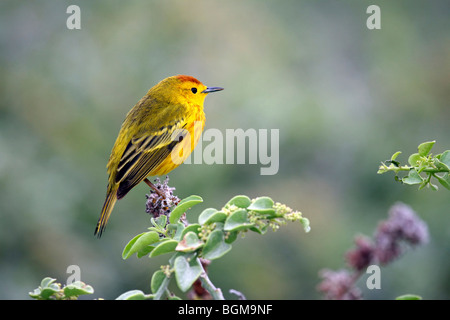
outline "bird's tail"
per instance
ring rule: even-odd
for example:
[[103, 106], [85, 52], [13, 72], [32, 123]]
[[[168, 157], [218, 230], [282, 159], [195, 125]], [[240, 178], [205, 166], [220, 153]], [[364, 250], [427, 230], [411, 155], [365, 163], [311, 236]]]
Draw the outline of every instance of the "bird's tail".
[[108, 187], [107, 195], [102, 209], [101, 214], [96, 227], [94, 235], [95, 235], [99, 238], [100, 238], [109, 218], [112, 211], [117, 200], [117, 188], [111, 188], [111, 189]]

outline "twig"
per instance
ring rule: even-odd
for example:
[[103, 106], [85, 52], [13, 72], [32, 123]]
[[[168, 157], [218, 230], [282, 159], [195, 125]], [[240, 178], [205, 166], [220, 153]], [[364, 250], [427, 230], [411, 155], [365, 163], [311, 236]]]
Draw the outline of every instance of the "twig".
[[203, 271], [200, 277], [201, 282], [204, 289], [208, 291], [215, 300], [225, 300], [221, 289], [215, 287], [209, 278], [204, 268]]
[[237, 298], [240, 300], [247, 300], [244, 294], [236, 290], [232, 289], [229, 290], [230, 293], [235, 295], [239, 297]]
[[166, 293], [167, 288], [171, 278], [165, 277], [162, 283], [155, 294], [153, 299], [156, 300], [160, 300], [163, 294]]

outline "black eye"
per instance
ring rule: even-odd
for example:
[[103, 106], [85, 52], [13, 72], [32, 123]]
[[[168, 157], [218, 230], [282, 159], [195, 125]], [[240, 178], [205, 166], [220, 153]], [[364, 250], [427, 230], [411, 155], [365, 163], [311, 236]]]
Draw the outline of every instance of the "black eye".
[[194, 88], [191, 88], [192, 93], [196, 94], [197, 92], [197, 88], [193, 87]]

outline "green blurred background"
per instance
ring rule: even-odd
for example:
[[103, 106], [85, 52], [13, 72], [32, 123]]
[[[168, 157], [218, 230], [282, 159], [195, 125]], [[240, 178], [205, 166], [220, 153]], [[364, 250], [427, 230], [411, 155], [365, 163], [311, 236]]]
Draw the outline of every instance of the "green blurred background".
[[[450, 148], [450, 3], [446, 1], [376, 1], [381, 9], [381, 30], [369, 30], [366, 26], [368, 1], [69, 1], [1, 1], [0, 12], [0, 299], [25, 299], [46, 275], [65, 283], [69, 264], [81, 267], [81, 279], [95, 288], [94, 298], [112, 299], [133, 288], [149, 292], [150, 276], [168, 257], [121, 260], [121, 252], [127, 241], [150, 225], [145, 209], [146, 185], [138, 186], [117, 204], [102, 239], [92, 236], [106, 192], [106, 162], [126, 112], [159, 80], [175, 74], [190, 74], [210, 86], [221, 86], [227, 89], [206, 98], [206, 128], [280, 129], [280, 171], [274, 176], [260, 176], [260, 165], [184, 165], [170, 173], [170, 184], [180, 198], [193, 194], [201, 195], [205, 201], [189, 213], [189, 221], [196, 221], [196, 214], [208, 207], [219, 208], [234, 195], [245, 194], [251, 197], [267, 195], [300, 211], [311, 220], [312, 231], [306, 235], [299, 224], [292, 223], [266, 235], [250, 234], [234, 243], [232, 251], [209, 266], [210, 277], [229, 299], [228, 289], [238, 289], [250, 299], [320, 299], [318, 271], [323, 268], [337, 269], [345, 266], [344, 253], [353, 246], [353, 237], [358, 234], [372, 235], [379, 221], [386, 218], [389, 207], [399, 200], [410, 205], [429, 226], [431, 236], [428, 245], [407, 252], [401, 259], [382, 269], [381, 290], [365, 290], [365, 276], [358, 282], [366, 299], [392, 299], [401, 294], [416, 293], [427, 299], [450, 299], [450, 192], [443, 188], [436, 192], [396, 184], [393, 174], [377, 175], [378, 164], [399, 150], [404, 152], [398, 160], [405, 161], [421, 142], [436, 139], [435, 154]], [[81, 7], [81, 30], [66, 29], [67, 8], [71, 3]]]

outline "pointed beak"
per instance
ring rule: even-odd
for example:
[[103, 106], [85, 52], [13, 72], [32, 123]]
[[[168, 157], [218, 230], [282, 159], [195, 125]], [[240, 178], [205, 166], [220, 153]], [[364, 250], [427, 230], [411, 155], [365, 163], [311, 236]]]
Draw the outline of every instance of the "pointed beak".
[[207, 87], [206, 89], [201, 92], [204, 93], [208, 93], [220, 91], [224, 89], [225, 88], [217, 87]]

